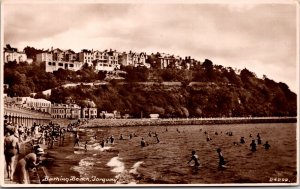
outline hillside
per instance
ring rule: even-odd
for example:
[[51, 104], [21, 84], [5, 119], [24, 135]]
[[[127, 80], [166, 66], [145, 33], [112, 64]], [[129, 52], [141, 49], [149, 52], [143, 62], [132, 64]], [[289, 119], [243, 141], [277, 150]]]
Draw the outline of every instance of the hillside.
[[[10, 63], [6, 64], [4, 69], [5, 77], [5, 83], [11, 87], [5, 91], [11, 96], [27, 96], [32, 92], [37, 92], [36, 97], [42, 97], [54, 102], [62, 103], [71, 102], [77, 103], [81, 106], [85, 106], [84, 100], [89, 99], [94, 101], [98, 109], [108, 111], [118, 110], [123, 114], [129, 114], [135, 117], [146, 117], [151, 113], [158, 113], [163, 117], [211, 117], [252, 116], [296, 116], [297, 112], [297, 97], [295, 93], [291, 91], [285, 83], [279, 82], [278, 83], [266, 76], [262, 79], [257, 78], [255, 74], [248, 70], [244, 69], [237, 73], [235, 70], [218, 65], [213, 65], [211, 61], [207, 60], [200, 66], [196, 67], [192, 70], [181, 70], [169, 68], [164, 70], [158, 69], [154, 69], [126, 67], [121, 68], [128, 73], [121, 75], [126, 80], [111, 80], [108, 85], [89, 86], [81, 85], [65, 88], [60, 86], [67, 83], [86, 82], [93, 82], [105, 79], [106, 73], [95, 73], [92, 68], [88, 67], [76, 72], [61, 69], [53, 73], [45, 73], [43, 65], [29, 64], [24, 63], [20, 64]], [[44, 96], [41, 91], [52, 88], [51, 96]]]

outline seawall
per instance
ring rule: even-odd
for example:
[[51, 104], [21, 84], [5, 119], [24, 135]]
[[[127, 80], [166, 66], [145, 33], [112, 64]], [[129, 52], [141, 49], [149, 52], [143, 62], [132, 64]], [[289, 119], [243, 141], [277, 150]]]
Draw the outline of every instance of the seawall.
[[89, 128], [102, 127], [123, 126], [161, 126], [184, 125], [202, 125], [225, 124], [236, 124], [259, 123], [297, 123], [297, 117], [252, 117], [250, 118], [200, 118], [178, 119], [96, 119], [90, 120], [88, 124], [80, 126], [80, 128]]

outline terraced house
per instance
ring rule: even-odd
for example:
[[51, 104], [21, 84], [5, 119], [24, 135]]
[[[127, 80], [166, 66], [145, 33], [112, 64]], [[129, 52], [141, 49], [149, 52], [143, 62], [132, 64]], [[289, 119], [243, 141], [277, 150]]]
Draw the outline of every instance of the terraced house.
[[98, 51], [93, 51], [93, 59], [94, 57], [93, 65], [96, 71], [105, 71], [110, 72], [120, 69], [119, 58], [119, 53], [115, 50], [109, 50], [111, 51], [106, 50], [102, 52]]
[[51, 109], [51, 117], [54, 118], [74, 119], [80, 119], [81, 117], [81, 107], [76, 104], [61, 104], [53, 103]]
[[148, 63], [146, 63], [147, 56], [145, 52], [139, 53], [134, 52], [130, 51], [129, 53], [123, 52], [120, 56], [120, 63], [125, 66], [129, 66], [130, 65], [135, 67], [142, 66], [146, 66], [144, 67], [150, 68], [150, 64]]
[[65, 51], [58, 48], [53, 50], [53, 48], [52, 47], [51, 51], [45, 51], [36, 55], [36, 61], [39, 63], [45, 63], [45, 66], [46, 72], [51, 72], [56, 71], [61, 68], [62, 69], [66, 69], [74, 71], [79, 71], [82, 67], [83, 63], [78, 61], [78, 56], [75, 52], [70, 49]]

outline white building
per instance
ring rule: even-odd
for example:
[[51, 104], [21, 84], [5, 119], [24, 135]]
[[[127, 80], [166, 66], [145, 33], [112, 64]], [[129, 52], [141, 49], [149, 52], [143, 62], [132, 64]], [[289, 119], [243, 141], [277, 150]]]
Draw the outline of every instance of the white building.
[[96, 59], [95, 68], [94, 66], [95, 70], [99, 71], [103, 71], [112, 72], [116, 70], [120, 69], [120, 65], [119, 64], [115, 65], [101, 62], [99, 60], [99, 63]]
[[75, 104], [58, 104], [54, 103], [53, 105], [52, 103], [51, 116], [53, 118], [70, 119], [80, 119], [81, 109], [82, 108]]
[[121, 55], [120, 56], [120, 63], [125, 66], [127, 66], [131, 65], [135, 67], [142, 66], [146, 66], [144, 67], [150, 68], [150, 64], [146, 63], [146, 59], [147, 57], [146, 53], [134, 53], [130, 51], [129, 53], [125, 53], [125, 52]]
[[51, 113], [51, 102], [47, 100], [43, 99], [36, 99], [29, 97], [13, 97], [13, 101], [14, 101], [16, 105], [19, 105], [23, 107], [32, 109], [37, 110], [43, 112]]
[[96, 71], [104, 71], [111, 72], [115, 70], [120, 69], [120, 67], [118, 53], [115, 51], [110, 50], [110, 51], [105, 50], [104, 52], [101, 52], [97, 50], [98, 51], [93, 51], [93, 57], [94, 59], [93, 64]]
[[84, 49], [79, 53], [78, 54], [79, 62], [80, 62], [86, 63], [90, 66], [94, 65], [92, 63], [94, 59], [94, 56], [92, 51], [85, 49]]
[[83, 106], [81, 113], [82, 111], [82, 118], [86, 118], [91, 119], [97, 118], [97, 111], [96, 104], [94, 102], [89, 100], [85, 100], [85, 104], [86, 104], [84, 108]]
[[17, 48], [13, 48], [9, 46], [11, 45], [6, 45], [6, 47], [4, 49], [4, 53], [3, 57], [4, 59], [4, 63], [7, 63], [11, 61], [16, 61], [18, 63], [27, 61], [27, 54], [26, 56], [25, 52], [19, 52]]
[[46, 72], [53, 72], [58, 70], [59, 68], [67, 70], [77, 71], [81, 69], [84, 63], [82, 62], [75, 61], [73, 62], [57, 61], [48, 61], [50, 62], [46, 62], [45, 66], [46, 68]]

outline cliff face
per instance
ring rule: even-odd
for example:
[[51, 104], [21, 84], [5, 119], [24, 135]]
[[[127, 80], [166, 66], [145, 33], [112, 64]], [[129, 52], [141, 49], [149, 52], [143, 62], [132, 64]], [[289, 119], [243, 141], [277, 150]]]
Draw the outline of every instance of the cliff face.
[[89, 86], [80, 86], [72, 88], [53, 90], [52, 95], [63, 93], [70, 98], [80, 103], [82, 96], [94, 101], [99, 109], [109, 111], [117, 110], [124, 114], [129, 114], [135, 117], [148, 117], [150, 113], [158, 113], [162, 117], [222, 117], [275, 116], [296, 116], [297, 112], [296, 98], [296, 94], [289, 91], [285, 91], [278, 86], [277, 89], [273, 86], [271, 91], [265, 85], [259, 85], [246, 88], [227, 83], [191, 83], [188, 85], [157, 83], [126, 83], [91, 87]]

